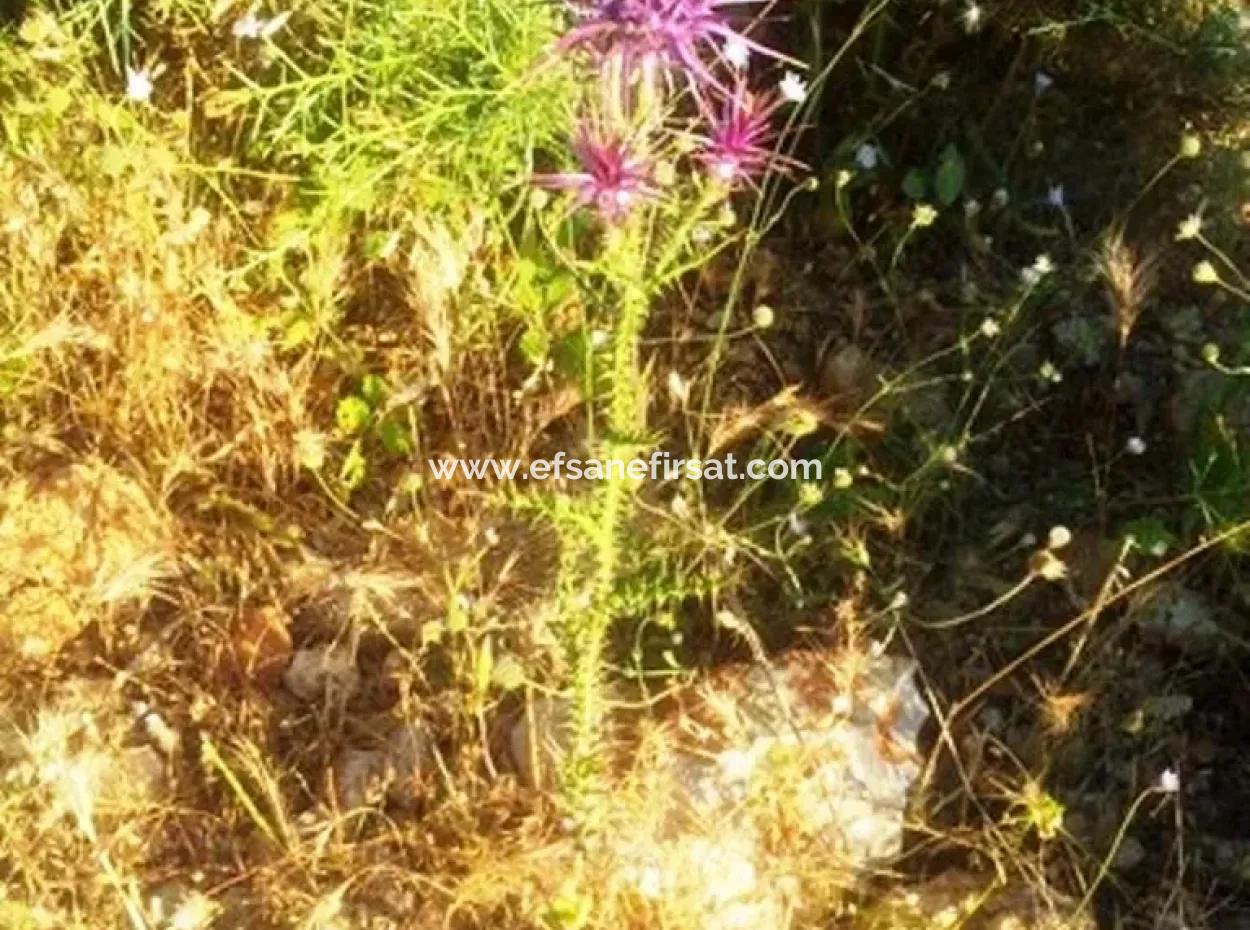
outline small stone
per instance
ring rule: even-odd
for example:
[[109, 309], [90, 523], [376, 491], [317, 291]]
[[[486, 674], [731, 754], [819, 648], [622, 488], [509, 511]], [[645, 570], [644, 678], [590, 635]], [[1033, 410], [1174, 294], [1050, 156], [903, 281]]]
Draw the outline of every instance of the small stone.
[[413, 806], [425, 798], [431, 786], [432, 779], [436, 771], [434, 751], [429, 731], [420, 722], [410, 722], [396, 729], [389, 737], [385, 749], [390, 779], [386, 798], [393, 804], [403, 807]]
[[427, 797], [436, 770], [433, 745], [426, 726], [419, 722], [408, 722], [392, 731], [382, 746], [375, 749], [345, 748], [336, 761], [334, 775], [338, 804], [345, 810], [381, 806], [384, 801], [402, 808], [414, 807]]
[[343, 751], [336, 762], [334, 776], [338, 803], [343, 810], [348, 811], [379, 805], [386, 793], [387, 771], [386, 753], [380, 750], [349, 749]]
[[1173, 646], [1197, 649], [1208, 648], [1219, 644], [1222, 640], [1222, 629], [1213, 617], [1211, 607], [1202, 596], [1187, 588], [1175, 586], [1168, 589], [1155, 599], [1139, 622], [1143, 634]]
[[356, 694], [360, 686], [360, 674], [356, 666], [353, 650], [342, 644], [325, 644], [296, 650], [282, 678], [282, 682], [293, 695], [310, 702], [324, 700], [334, 703], [344, 702]]
[[558, 768], [565, 757], [571, 744], [571, 713], [569, 702], [564, 698], [543, 696], [532, 700], [528, 714], [523, 710], [513, 722], [507, 735], [507, 761], [522, 783], [530, 787], [549, 787], [553, 785]]
[[830, 352], [825, 355], [820, 368], [819, 377], [820, 388], [826, 393], [847, 399], [848, 403], [858, 404], [868, 399], [874, 389], [878, 367], [865, 352], [853, 344], [849, 344], [835, 352]]

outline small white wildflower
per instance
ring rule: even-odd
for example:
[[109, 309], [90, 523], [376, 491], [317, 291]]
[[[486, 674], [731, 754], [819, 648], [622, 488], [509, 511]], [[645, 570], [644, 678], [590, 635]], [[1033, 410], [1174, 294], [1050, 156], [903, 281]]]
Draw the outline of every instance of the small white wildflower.
[[921, 203], [914, 206], [912, 217], [912, 226], [915, 228], [926, 228], [932, 225], [936, 220], [938, 216], [938, 210], [931, 205], [926, 203]]
[[138, 702], [132, 706], [136, 719], [142, 727], [145, 733], [157, 749], [165, 756], [172, 757], [177, 753], [181, 743], [181, 738], [156, 711], [143, 702]]
[[724, 59], [735, 69], [742, 70], [747, 67], [750, 57], [750, 50], [743, 38], [735, 33], [730, 35], [726, 41], [723, 50]]
[[965, 215], [970, 218], [974, 217], [980, 214], [982, 207], [980, 201], [974, 198], [970, 198], [965, 201], [964, 206]]
[[1033, 548], [1038, 542], [1036, 534], [1027, 531], [1021, 538], [1018, 545], [1025, 548]]
[[144, 68], [136, 70], [126, 66], [126, 95], [130, 100], [140, 103], [149, 103], [154, 89], [153, 76], [150, 69]]
[[805, 81], [796, 72], [788, 71], [779, 85], [779, 89], [783, 97], [787, 100], [794, 103], [801, 103], [806, 100], [808, 93], [808, 87]]
[[211, 924], [219, 909], [216, 903], [199, 891], [193, 891], [181, 902], [171, 916], [167, 925], [170, 930], [202, 930]]
[[1168, 547], [1166, 542], [1160, 540], [1153, 544], [1150, 549], [1150, 554], [1155, 557], [1161, 557], [1166, 554]]
[[1146, 442], [1139, 436], [1132, 436], [1125, 442], [1125, 450], [1129, 455], [1136, 456], [1141, 456], [1146, 452], [1147, 446]]
[[1034, 75], [1034, 88], [1037, 95], [1042, 95], [1054, 85], [1054, 77], [1044, 71], [1040, 70]]
[[1195, 283], [1207, 285], [1218, 284], [1220, 281], [1219, 273], [1212, 263], [1208, 261], [1203, 261], [1198, 263], [1193, 267], [1192, 276]]
[[1037, 257], [1031, 266], [1022, 270], [1022, 279], [1028, 287], [1035, 287], [1047, 275], [1054, 271], [1055, 267], [1049, 255], [1043, 254]]
[[987, 338], [994, 338], [1001, 334], [1001, 326], [996, 320], [987, 317], [981, 324], [980, 329], [981, 334]]
[[940, 71], [934, 75], [931, 82], [933, 86], [939, 90], [945, 90], [950, 86], [951, 78], [949, 71]]
[[789, 531], [796, 536], [806, 536], [809, 527], [807, 523], [799, 517], [796, 512], [791, 512], [787, 518], [786, 524]]
[[690, 508], [684, 497], [677, 493], [672, 499], [670, 503], [670, 509], [674, 516], [682, 520], [688, 519], [690, 515]]
[[771, 328], [775, 322], [775, 311], [768, 305], [762, 304], [755, 307], [752, 314], [753, 323], [756, 328], [763, 329]]
[[1158, 785], [1158, 789], [1166, 793], [1173, 794], [1179, 793], [1181, 785], [1179, 772], [1169, 768], [1163, 771], [1160, 776]]
[[669, 372], [666, 383], [668, 394], [673, 401], [683, 407], [687, 405], [690, 393], [690, 383], [683, 378], [679, 372], [675, 370]]
[[236, 38], [245, 39], [258, 39], [261, 35], [266, 22], [257, 16], [257, 6], [253, 5], [248, 9], [247, 13], [233, 24], [232, 33]]
[[965, 29], [969, 34], [979, 30], [983, 24], [984, 20], [984, 12], [981, 6], [975, 2], [971, 2], [965, 7], [961, 17]]
[[869, 655], [873, 658], [880, 658], [886, 653], [886, 645], [884, 642], [877, 640], [872, 640], [869, 645]]
[[879, 151], [876, 146], [871, 143], [866, 142], [859, 146], [856, 152], [855, 157], [856, 164], [864, 170], [870, 171], [877, 167], [879, 160]]
[[1010, 196], [1008, 191], [1004, 187], [999, 187], [993, 193], [991, 199], [991, 207], [996, 210], [1006, 207], [1010, 201]]
[[243, 17], [235, 22], [232, 29], [233, 35], [237, 38], [251, 40], [268, 39], [278, 32], [286, 23], [290, 17], [290, 12], [283, 12], [274, 17], [267, 19], [262, 19], [257, 16], [257, 5], [253, 5]]
[[713, 235], [712, 229], [706, 224], [697, 224], [691, 234], [691, 240], [695, 245], [700, 247], [708, 245], [712, 241]]
[[1175, 237], [1176, 241], [1185, 241], [1197, 238], [1201, 234], [1203, 223], [1202, 218], [1200, 214], [1195, 213], [1184, 219], [1178, 226]]
[[1048, 205], [1057, 210], [1064, 210], [1066, 207], [1065, 189], [1063, 184], [1053, 184], [1048, 187], [1047, 196], [1047, 201]]
[[906, 607], [909, 603], [909, 597], [906, 592], [900, 591], [895, 594], [890, 603], [890, 609], [895, 610], [900, 610]]
[[951, 445], [944, 445], [939, 452], [939, 457], [942, 462], [947, 465], [953, 465], [958, 462], [959, 452], [955, 446]]
[[841, 190], [847, 186], [853, 179], [854, 175], [848, 169], [841, 169], [837, 174], [835, 181], [837, 189]]
[[592, 348], [596, 349], [600, 349], [606, 346], [610, 340], [610, 336], [606, 331], [599, 329], [594, 329], [590, 335], [590, 343]]
[[1066, 527], [1062, 525], [1056, 525], [1049, 531], [1047, 539], [1047, 548], [1051, 550], [1058, 550], [1064, 548], [1071, 543], [1072, 536], [1070, 530]]
[[493, 527], [487, 527], [485, 530], [483, 535], [487, 545], [493, 547], [498, 545], [501, 539], [500, 535], [497, 529]]

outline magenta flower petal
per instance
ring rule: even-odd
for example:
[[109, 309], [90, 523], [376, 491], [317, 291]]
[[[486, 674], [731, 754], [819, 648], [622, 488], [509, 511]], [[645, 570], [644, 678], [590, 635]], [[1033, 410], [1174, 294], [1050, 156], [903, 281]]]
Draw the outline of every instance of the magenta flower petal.
[[708, 133], [702, 140], [702, 150], [698, 157], [716, 179], [731, 186], [750, 183], [771, 169], [785, 170], [802, 167], [801, 163], [775, 151], [778, 135], [771, 121], [784, 101], [776, 97], [768, 101], [762, 100], [748, 91], [740, 80], [730, 95], [716, 108], [704, 104]]
[[548, 174], [535, 177], [534, 182], [544, 187], [571, 191], [578, 205], [593, 207], [607, 222], [617, 222], [624, 218], [639, 201], [657, 196], [658, 192], [651, 180], [651, 170], [645, 159], [636, 154], [624, 139], [605, 136], [583, 125], [571, 146], [581, 165], [581, 171]]
[[796, 65], [794, 60], [741, 34], [726, 21], [725, 7], [762, 3], [766, 0], [596, 0], [576, 7], [581, 19], [565, 36], [559, 45], [562, 49], [585, 48], [600, 54], [620, 54], [631, 63], [655, 57], [671, 68], [684, 72], [694, 86], [725, 89], [705, 61], [705, 52], [711, 49], [715, 61], [726, 42], [738, 41], [757, 53]]

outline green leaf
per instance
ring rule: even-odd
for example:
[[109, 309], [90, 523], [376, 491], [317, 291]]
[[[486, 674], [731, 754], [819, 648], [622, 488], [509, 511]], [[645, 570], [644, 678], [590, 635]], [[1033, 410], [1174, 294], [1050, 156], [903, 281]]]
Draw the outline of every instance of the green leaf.
[[392, 455], [399, 456], [410, 454], [412, 450], [412, 446], [409, 436], [400, 423], [393, 420], [389, 420], [379, 425], [377, 432], [378, 438], [387, 452]]
[[951, 206], [963, 192], [966, 180], [966, 164], [957, 147], [953, 143], [946, 146], [941, 156], [935, 179], [935, 188], [938, 199], [944, 206]]
[[550, 354], [555, 370], [559, 373], [580, 380], [590, 368], [590, 360], [594, 350], [592, 337], [589, 331], [582, 329], [566, 335], [552, 346]]
[[928, 176], [922, 168], [912, 168], [906, 174], [902, 183], [902, 189], [905, 195], [910, 199], [918, 201], [926, 199], [929, 188]]
[[522, 355], [529, 364], [537, 368], [545, 363], [550, 352], [550, 341], [546, 332], [539, 328], [531, 326], [526, 329], [519, 341], [519, 348]]
[[314, 321], [305, 316], [299, 316], [292, 319], [286, 326], [283, 334], [282, 343], [283, 350], [292, 350], [303, 346], [312, 341], [315, 335]]
[[362, 398], [355, 395], [349, 395], [339, 401], [336, 410], [336, 422], [340, 430], [345, 434], [351, 436], [359, 434], [368, 424], [372, 416], [372, 407]]
[[364, 252], [367, 259], [375, 261], [384, 261], [390, 259], [396, 252], [400, 243], [400, 234], [396, 231], [375, 230], [367, 233], [364, 243]]
[[376, 374], [368, 374], [363, 377], [361, 383], [360, 394], [371, 409], [376, 409], [382, 405], [388, 392], [385, 381]]

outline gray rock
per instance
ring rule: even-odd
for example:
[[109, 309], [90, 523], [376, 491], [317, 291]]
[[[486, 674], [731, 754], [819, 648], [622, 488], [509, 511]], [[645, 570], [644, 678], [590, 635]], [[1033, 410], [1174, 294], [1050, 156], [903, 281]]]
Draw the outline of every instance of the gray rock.
[[863, 913], [856, 923], [857, 930], [1004, 930], [1095, 930], [1096, 924], [1091, 914], [1078, 910], [1074, 902], [1048, 888], [1016, 882], [1002, 884], [989, 877], [954, 870], [917, 886], [895, 888]]
[[418, 722], [410, 722], [400, 726], [391, 732], [381, 747], [373, 749], [348, 747], [341, 752], [335, 764], [335, 780], [339, 805], [346, 810], [377, 806], [387, 802], [398, 807], [414, 807], [427, 796], [437, 771], [432, 741], [425, 726]]
[[634, 776], [651, 787], [642, 802], [648, 816], [620, 833], [609, 846], [623, 880], [633, 881], [641, 894], [669, 904], [679, 900], [691, 913], [664, 915], [666, 922], [712, 930], [735, 927], [781, 926], [803, 909], [805, 876], [821, 875], [851, 884], [900, 853], [908, 794], [922, 767], [916, 740], [930, 712], [914, 683], [915, 662], [886, 656], [797, 653], [767, 668], [759, 664], [721, 671], [696, 688], [662, 727], [659, 749], [647, 758], [655, 770]]
[[571, 714], [568, 700], [560, 696], [541, 696], [531, 701], [526, 709], [510, 722], [505, 739], [505, 763], [517, 776], [521, 782], [530, 787], [548, 789], [554, 786], [558, 770], [571, 745]]
[[1170, 645], [1186, 648], [1206, 648], [1221, 643], [1223, 636], [1223, 631], [1212, 615], [1211, 607], [1202, 596], [1184, 587], [1177, 585], [1164, 590], [1154, 599], [1140, 619], [1139, 624], [1143, 634]]
[[361, 679], [355, 660], [354, 652], [349, 646], [342, 644], [323, 644], [296, 650], [293, 654], [289, 665], [282, 676], [283, 683], [292, 694], [308, 702], [325, 700], [331, 703], [340, 703], [349, 699], [359, 691]]

